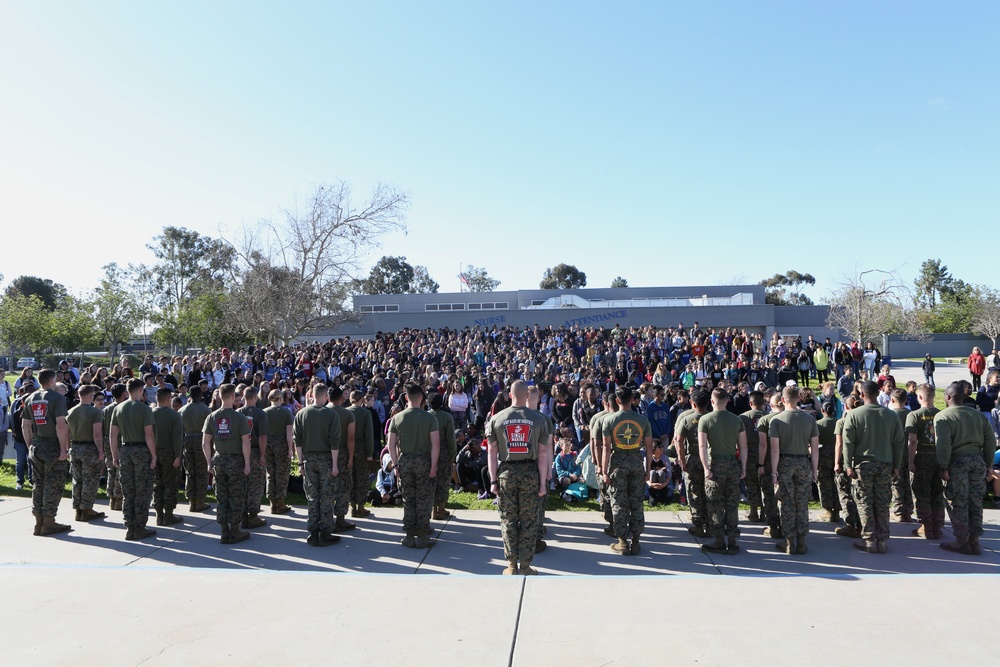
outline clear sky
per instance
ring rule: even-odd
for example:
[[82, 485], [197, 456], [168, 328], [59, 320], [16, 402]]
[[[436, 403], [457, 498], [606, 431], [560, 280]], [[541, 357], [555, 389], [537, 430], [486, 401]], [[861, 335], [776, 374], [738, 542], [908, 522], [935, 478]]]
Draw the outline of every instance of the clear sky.
[[213, 234], [280, 213], [322, 182], [344, 178], [360, 196], [378, 180], [396, 184], [411, 195], [407, 236], [388, 236], [381, 251], [427, 266], [444, 291], [457, 291], [459, 263], [483, 266], [508, 289], [535, 288], [545, 268], [566, 261], [588, 273], [588, 286], [605, 287], [619, 274], [635, 285], [731, 283], [795, 269], [814, 273], [819, 282], [812, 295], [822, 297], [853, 267], [898, 269], [910, 281], [924, 258], [938, 257], [962, 279], [1000, 286], [995, 258], [1000, 191], [999, 3], [993, 2], [464, 2], [149, 2], [0, 0], [0, 269], [6, 281], [28, 272], [83, 290], [96, 286], [102, 264], [151, 261], [144, 245], [167, 224]]

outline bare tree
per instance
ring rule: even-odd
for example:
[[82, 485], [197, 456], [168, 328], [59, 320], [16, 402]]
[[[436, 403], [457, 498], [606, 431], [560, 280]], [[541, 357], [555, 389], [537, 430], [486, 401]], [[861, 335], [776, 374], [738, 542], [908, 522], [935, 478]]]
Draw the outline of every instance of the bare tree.
[[972, 332], [989, 337], [992, 342], [993, 349], [998, 349], [998, 339], [1000, 339], [1000, 293], [993, 290], [984, 291], [983, 297], [972, 320]]
[[875, 340], [883, 334], [896, 333], [919, 338], [923, 333], [917, 320], [911, 292], [895, 271], [888, 271], [880, 269], [870, 269], [845, 277], [838, 290], [831, 295], [827, 325], [831, 328], [841, 330], [853, 339], [862, 343]]
[[233, 317], [241, 318], [251, 336], [284, 341], [352, 319], [355, 315], [345, 309], [345, 301], [350, 284], [356, 279], [361, 263], [385, 233], [405, 228], [405, 212], [409, 204], [408, 196], [393, 186], [377, 184], [368, 198], [358, 203], [352, 200], [350, 185], [340, 182], [318, 186], [300, 209], [284, 210], [281, 222], [263, 220], [254, 228], [244, 227], [240, 239], [225, 239], [236, 255], [231, 272]]

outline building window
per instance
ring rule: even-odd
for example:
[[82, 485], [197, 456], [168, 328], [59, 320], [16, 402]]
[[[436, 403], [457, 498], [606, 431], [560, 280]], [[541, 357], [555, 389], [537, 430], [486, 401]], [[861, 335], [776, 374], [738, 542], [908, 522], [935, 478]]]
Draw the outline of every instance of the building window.
[[449, 311], [453, 308], [451, 304], [438, 304], [438, 310], [441, 311]]
[[373, 306], [369, 305], [362, 305], [359, 309], [361, 313], [369, 313], [373, 312]]
[[465, 304], [459, 303], [454, 303], [456, 304], [451, 304], [452, 308], [452, 310], [465, 310]]
[[485, 302], [481, 304], [483, 310], [490, 310], [494, 309], [494, 303], [490, 302]]
[[495, 309], [502, 310], [507, 310], [509, 307], [508, 302], [496, 302], [494, 305]]
[[399, 306], [397, 305], [387, 305], [386, 308], [386, 312], [399, 312]]
[[545, 304], [545, 300], [532, 300], [530, 303], [531, 306], [541, 306]]
[[473, 302], [468, 304], [468, 310], [480, 310], [484, 307], [482, 303], [477, 303]]
[[438, 309], [438, 304], [425, 304], [425, 311], [437, 311]]

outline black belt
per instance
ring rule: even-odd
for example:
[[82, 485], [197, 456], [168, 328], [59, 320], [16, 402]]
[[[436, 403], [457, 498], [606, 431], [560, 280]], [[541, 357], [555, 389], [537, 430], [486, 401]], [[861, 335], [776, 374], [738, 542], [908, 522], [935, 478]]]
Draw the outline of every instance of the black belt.
[[201, 437], [202, 433], [186, 433], [185, 432], [184, 437]]
[[532, 464], [537, 465], [537, 460], [529, 459], [519, 459], [521, 460], [506, 461], [502, 461], [500, 465], [521, 465]]
[[146, 446], [146, 442], [125, 442], [121, 444], [124, 447], [129, 447]]
[[95, 445], [97, 444], [93, 441], [71, 441], [71, 446], [80, 445]]

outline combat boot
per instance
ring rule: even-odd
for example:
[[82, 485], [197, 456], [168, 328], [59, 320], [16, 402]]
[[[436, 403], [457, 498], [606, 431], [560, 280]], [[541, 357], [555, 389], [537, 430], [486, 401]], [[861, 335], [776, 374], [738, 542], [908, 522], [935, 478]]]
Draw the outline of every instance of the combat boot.
[[687, 528], [690, 534], [696, 537], [700, 537], [704, 538], [709, 536], [707, 531], [705, 527], [701, 525], [694, 525]]
[[44, 516], [40, 530], [40, 536], [46, 536], [53, 535], [58, 533], [71, 530], [71, 526], [57, 523], [56, 524], [54, 516]]
[[911, 513], [906, 513], [904, 512], [900, 517], [900, 522], [908, 523], [913, 522], [914, 522], [914, 520]]
[[718, 535], [712, 543], [701, 544], [701, 550], [706, 552], [719, 553], [726, 553], [726, 545], [722, 537]]
[[33, 536], [41, 536], [41, 530], [43, 523], [43, 516], [38, 513], [35, 517], [35, 526], [33, 532]]
[[357, 507], [357, 517], [360, 518], [371, 516], [372, 512], [365, 508], [364, 504], [359, 504]]
[[230, 523], [230, 544], [235, 544], [249, 538], [250, 534], [241, 530], [239, 522]]
[[519, 574], [518, 569], [518, 564], [516, 560], [509, 560], [508, 565], [502, 572], [503, 575], [515, 575]]
[[630, 546], [630, 555], [638, 555], [641, 550], [639, 539], [639, 534], [633, 534]]
[[416, 537], [414, 541], [415, 547], [419, 549], [429, 548], [434, 544], [434, 540], [426, 535], [421, 535]]
[[542, 539], [537, 539], [535, 545], [534, 554], [538, 554], [546, 550], [547, 545]]
[[229, 526], [225, 524], [221, 524], [221, 531], [220, 544], [229, 544], [231, 541], [231, 532]]
[[[150, 537], [156, 534], [155, 530], [146, 528], [145, 526], [137, 527], [133, 528], [131, 540], [140, 540], [145, 538]], [[128, 537], [125, 539], [129, 539]]]
[[627, 541], [623, 538], [619, 538], [619, 541], [616, 543], [611, 545], [611, 549], [617, 553], [624, 555], [630, 555], [630, 547]]
[[132, 525], [126, 523], [125, 525], [126, 531], [125, 540], [130, 541], [134, 541], [134, 534], [135, 530]]
[[162, 525], [168, 526], [177, 524], [182, 523], [183, 519], [175, 515], [172, 510], [168, 510], [164, 512], [163, 521]]
[[840, 516], [839, 510], [831, 510], [831, 516], [830, 523], [843, 523], [843, 519]]
[[832, 522], [832, 514], [831, 510], [824, 508], [819, 512], [818, 519], [824, 522]]
[[748, 522], [758, 522], [760, 519], [760, 515], [759, 511], [757, 507], [751, 507], [748, 517]]
[[326, 531], [320, 530], [319, 533], [319, 546], [327, 546], [339, 543], [341, 540], [340, 536], [330, 533]]
[[338, 515], [332, 532], [337, 533], [344, 532], [356, 529], [357, 527], [356, 525], [349, 522], [345, 519], [343, 515]]
[[794, 555], [797, 550], [797, 546], [795, 540], [789, 537], [785, 537], [783, 542], [776, 542], [776, 550], [789, 555]]
[[285, 497], [275, 499], [274, 506], [271, 513], [280, 515], [287, 514], [291, 512], [291, 508], [285, 504]]
[[262, 527], [267, 525], [266, 520], [259, 517], [259, 515], [255, 513], [245, 513], [243, 522], [241, 526], [242, 528], [251, 529]]
[[973, 555], [973, 551], [968, 541], [958, 540], [957, 537], [955, 542], [944, 542], [939, 545], [941, 549], [951, 552], [967, 555]]
[[81, 515], [82, 511], [81, 509], [77, 508], [75, 510], [75, 521], [82, 521]]
[[416, 545], [414, 532], [410, 531], [407, 531], [406, 535], [400, 542], [402, 546], [409, 548], [416, 548]]
[[156, 509], [156, 526], [164, 526], [164, 511], [161, 509]]
[[877, 543], [873, 542], [868, 542], [863, 539], [859, 539], [853, 542], [854, 548], [867, 553], [878, 553]]
[[111, 498], [109, 501], [109, 509], [113, 511], [121, 511], [120, 499], [116, 498]]
[[438, 504], [438, 520], [445, 520], [451, 517], [452, 515], [446, 508], [446, 501], [440, 501]]
[[972, 555], [978, 556], [982, 554], [979, 537], [970, 537], [968, 542]]
[[834, 532], [838, 535], [851, 538], [858, 538], [859, 534], [856, 530], [854, 525], [850, 524], [845, 525], [837, 527]]
[[79, 511], [79, 521], [87, 522], [102, 518], [106, 516], [104, 512], [97, 512], [92, 509], [85, 509]]
[[205, 511], [211, 508], [210, 504], [206, 502], [204, 498], [197, 498], [196, 501], [191, 503], [190, 511], [197, 512]]
[[887, 540], [876, 540], [876, 549], [879, 554], [883, 554], [887, 553]]
[[534, 576], [538, 575], [538, 571], [532, 568], [529, 563], [522, 563], [519, 568], [518, 573], [523, 576]]
[[802, 534], [797, 537], [796, 549], [795, 553], [798, 555], [803, 555], [807, 554], [806, 538], [806, 534]]
[[942, 537], [945, 518], [945, 512], [944, 508], [935, 508], [932, 512], [931, 522], [933, 527], [933, 535], [932, 539], [939, 539]]
[[785, 539], [785, 536], [782, 531], [780, 526], [768, 526], [763, 530], [763, 534], [772, 538], [773, 539]]
[[727, 542], [725, 554], [730, 555], [734, 555], [740, 552], [740, 548], [735, 537], [730, 537]]
[[[611, 537], [615, 537], [614, 529], [611, 525], [607, 525], [604, 529], [605, 534]], [[689, 531], [691, 531], [691, 528], [689, 528]]]

